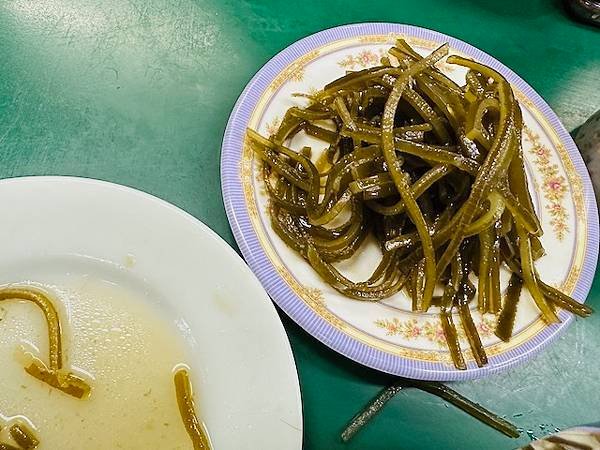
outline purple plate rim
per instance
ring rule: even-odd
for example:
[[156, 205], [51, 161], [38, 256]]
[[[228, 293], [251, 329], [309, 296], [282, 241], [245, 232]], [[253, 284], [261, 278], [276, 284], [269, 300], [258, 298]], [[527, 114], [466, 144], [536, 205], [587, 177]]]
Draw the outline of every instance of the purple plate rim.
[[560, 311], [561, 323], [546, 327], [531, 339], [504, 353], [490, 357], [488, 365], [479, 369], [474, 362], [470, 362], [466, 371], [457, 370], [441, 362], [418, 361], [376, 349], [355, 339], [334, 327], [314, 312], [288, 285], [280, 276], [261, 246], [250, 219], [240, 178], [240, 161], [246, 127], [257, 103], [265, 90], [279, 73], [298, 58], [309, 52], [334, 41], [367, 35], [404, 34], [413, 37], [449, 43], [452, 48], [472, 57], [497, 70], [528, 97], [548, 121], [565, 147], [577, 173], [581, 178], [584, 194], [584, 206], [587, 212], [588, 228], [586, 248], [581, 273], [573, 291], [574, 298], [584, 302], [591, 287], [595, 273], [598, 256], [599, 224], [597, 207], [591, 182], [584, 162], [573, 140], [556, 115], [542, 98], [522, 79], [510, 69], [488, 54], [462, 41], [439, 32], [416, 26], [390, 23], [373, 22], [344, 25], [323, 30], [296, 41], [269, 60], [252, 78], [239, 97], [231, 113], [224, 135], [221, 152], [221, 186], [226, 213], [236, 241], [246, 261], [274, 302], [290, 317], [308, 333], [337, 352], [361, 364], [380, 371], [409, 378], [442, 381], [455, 381], [479, 378], [513, 367], [528, 360], [557, 338], [573, 320], [572, 314]]

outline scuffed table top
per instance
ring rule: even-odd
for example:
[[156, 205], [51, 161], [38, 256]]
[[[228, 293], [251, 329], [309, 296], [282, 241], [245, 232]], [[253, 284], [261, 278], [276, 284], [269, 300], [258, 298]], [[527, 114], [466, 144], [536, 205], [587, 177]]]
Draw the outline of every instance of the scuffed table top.
[[[198, 217], [235, 247], [222, 204], [219, 180], [220, 145], [227, 118], [235, 100], [254, 72], [279, 50], [307, 34], [338, 24], [371, 20], [407, 23], [430, 28], [458, 37], [490, 53], [517, 72], [547, 100], [570, 131], [600, 107], [600, 32], [592, 27], [576, 24], [563, 14], [559, 1], [467, 0], [379, 1], [372, 5], [359, 1], [307, 1], [296, 3], [269, 1], [165, 0], [93, 1], [83, 0], [5, 0], [0, 7], [0, 177], [52, 174], [93, 177], [132, 186], [166, 199]], [[370, 425], [349, 444], [342, 444], [338, 436], [348, 419], [390, 381], [388, 377], [359, 366], [330, 351], [283, 316], [296, 358], [303, 392], [305, 423], [305, 449], [347, 449], [512, 448], [557, 429], [599, 420], [597, 378], [600, 368], [600, 313], [588, 319], [576, 321], [554, 345], [530, 363], [509, 372], [478, 381], [456, 384], [458, 390], [507, 418], [524, 430], [520, 440], [508, 439], [431, 396], [417, 391], [402, 391]], [[597, 274], [588, 302], [600, 310], [600, 279]]]

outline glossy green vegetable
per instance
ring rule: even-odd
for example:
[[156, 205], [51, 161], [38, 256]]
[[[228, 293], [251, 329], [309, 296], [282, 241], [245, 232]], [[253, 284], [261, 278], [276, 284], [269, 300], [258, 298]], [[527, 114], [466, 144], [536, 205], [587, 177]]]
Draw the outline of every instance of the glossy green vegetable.
[[519, 433], [515, 426], [498, 416], [487, 410], [480, 405], [471, 401], [452, 389], [445, 385], [440, 383], [415, 380], [408, 380], [407, 384], [437, 396], [447, 401], [465, 412], [506, 435], [515, 438], [519, 436]]
[[5, 438], [9, 437], [16, 445], [5, 442], [0, 442], [0, 450], [32, 450], [38, 447], [40, 443], [34, 432], [28, 424], [24, 421], [22, 415], [18, 420], [11, 419], [9, 423], [4, 423], [0, 415], [0, 434]]
[[448, 402], [484, 423], [510, 437], [516, 438], [520, 435], [515, 426], [493, 413], [487, 410], [480, 405], [469, 400], [457, 392], [445, 385], [437, 382], [433, 382], [403, 379], [399, 379], [394, 383], [383, 389], [360, 411], [352, 418], [344, 430], [341, 435], [342, 440], [346, 442], [350, 440], [372, 420], [394, 396], [403, 389], [410, 388], [416, 388], [437, 396]]
[[182, 420], [194, 447], [194, 450], [210, 450], [211, 446], [207, 433], [203, 424], [198, 418], [196, 413], [191, 382], [189, 376], [188, 370], [184, 368], [179, 368], [174, 375], [174, 382], [178, 406]]
[[50, 297], [43, 292], [29, 288], [5, 288], [0, 290], [0, 302], [12, 300], [28, 301], [34, 303], [43, 313], [47, 324], [49, 345], [48, 349], [49, 359], [48, 366], [41, 360], [30, 353], [25, 354], [29, 364], [24, 368], [27, 373], [57, 389], [77, 398], [83, 398], [88, 396], [91, 389], [87, 381], [74, 373], [63, 368], [62, 331], [58, 313]]
[[[523, 123], [521, 109], [507, 80], [493, 69], [459, 56], [449, 56], [445, 62], [466, 67], [465, 85], [460, 86], [437, 69], [435, 64], [448, 54], [447, 44], [422, 57], [401, 38], [379, 65], [341, 76], [315, 94], [301, 96], [308, 105], [290, 108], [274, 136], [266, 137], [248, 129], [247, 142], [262, 162], [262, 174], [270, 200], [269, 211], [273, 229], [284, 242], [304, 257], [323, 279], [345, 296], [364, 301], [378, 301], [404, 290], [415, 311], [426, 311], [433, 305], [439, 309], [440, 320], [454, 365], [463, 370], [468, 365], [461, 348], [461, 339], [468, 343], [477, 366], [487, 365], [487, 357], [470, 312], [474, 300], [480, 313], [490, 313], [499, 318], [497, 333], [504, 341], [510, 339], [521, 285], [529, 291], [546, 323], [558, 322], [557, 307], [586, 317], [592, 310], [540, 281], [534, 262], [544, 254], [540, 239], [542, 230], [532, 204], [524, 168], [521, 143]], [[346, 276], [336, 263], [353, 258], [366, 242], [375, 240], [381, 251], [381, 261], [366, 280], [356, 281]], [[509, 269], [515, 274], [503, 299], [502, 273]], [[292, 139], [310, 137], [312, 146], [292, 150]], [[443, 295], [433, 295], [437, 285]], [[478, 281], [470, 281], [474, 272]]]
[[523, 283], [520, 277], [513, 273], [509, 282], [506, 292], [505, 304], [499, 317], [497, 326], [495, 333], [498, 337], [504, 341], [509, 341], [512, 334], [518, 303], [520, 296]]
[[21, 449], [28, 450], [35, 449], [40, 443], [36, 437], [33, 431], [29, 426], [23, 423], [17, 423], [12, 425], [9, 429], [9, 433], [13, 440], [19, 445]]
[[394, 384], [383, 389], [378, 393], [376, 397], [372, 400], [360, 411], [352, 418], [340, 436], [344, 442], [351, 440], [357, 432], [358, 432], [383, 409], [386, 403], [392, 399], [402, 388], [399, 384]]
[[462, 259], [459, 252], [451, 267], [451, 276], [448, 285], [445, 289], [440, 302], [440, 318], [445, 337], [450, 351], [451, 357], [456, 368], [466, 370], [466, 365], [461, 350], [458, 334], [453, 319], [453, 315], [454, 299], [457, 298], [458, 291], [461, 287], [462, 277]]

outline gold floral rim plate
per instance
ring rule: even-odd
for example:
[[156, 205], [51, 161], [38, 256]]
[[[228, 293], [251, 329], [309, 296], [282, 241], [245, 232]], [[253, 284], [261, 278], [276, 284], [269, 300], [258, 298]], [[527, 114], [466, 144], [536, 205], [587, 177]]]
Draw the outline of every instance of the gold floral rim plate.
[[[248, 126], [266, 136], [273, 133], [289, 106], [304, 106], [304, 100], [292, 94], [314, 92], [349, 70], [359, 70], [376, 64], [398, 37], [404, 38], [420, 53], [427, 54], [444, 42], [450, 42], [451, 53], [474, 58], [500, 71], [511, 83], [522, 108], [525, 126], [523, 144], [526, 167], [535, 207], [545, 232], [541, 240], [548, 254], [535, 263], [543, 279], [582, 301], [589, 290], [597, 258], [598, 217], [587, 172], [570, 137], [547, 105], [523, 80], [491, 57], [459, 40], [426, 29], [394, 24], [358, 24], [323, 31], [293, 44], [274, 58], [258, 72], [238, 101], [230, 119], [223, 144], [222, 165], [224, 200], [233, 231], [247, 261], [276, 303], [313, 335], [341, 353], [366, 365], [391, 373], [415, 378], [444, 380], [473, 378], [505, 368], [525, 359], [551, 341], [572, 319], [568, 313], [561, 312], [562, 324], [545, 326], [528, 292], [523, 292], [511, 341], [505, 344], [494, 335], [495, 317], [473, 311], [474, 319], [491, 363], [484, 368], [477, 368], [464, 338], [461, 343], [469, 362], [467, 371], [456, 371], [451, 362], [438, 316], [433, 310], [426, 314], [412, 312], [407, 297], [402, 293], [378, 303], [366, 303], [345, 298], [323, 282], [308, 264], [280, 240], [272, 230], [267, 212], [268, 200], [259, 172], [260, 163], [245, 142], [245, 130]], [[364, 278], [376, 264], [381, 255], [367, 244], [359, 256], [359, 264], [340, 263], [340, 269], [356, 279]], [[464, 83], [465, 68], [442, 63], [437, 66], [456, 82]], [[317, 154], [324, 144], [303, 136], [290, 144], [297, 148], [309, 144]], [[503, 286], [507, 284], [509, 275], [502, 273]]]

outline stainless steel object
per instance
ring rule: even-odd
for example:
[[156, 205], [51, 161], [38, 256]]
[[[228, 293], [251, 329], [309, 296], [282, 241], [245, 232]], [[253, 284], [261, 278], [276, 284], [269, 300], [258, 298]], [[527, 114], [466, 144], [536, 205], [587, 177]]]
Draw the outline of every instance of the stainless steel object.
[[564, 0], [565, 5], [567, 8], [573, 15], [582, 20], [600, 27], [600, 1], [594, 0]]
[[575, 141], [587, 166], [593, 184], [597, 200], [600, 204], [600, 109], [586, 121], [579, 129], [575, 137]]

